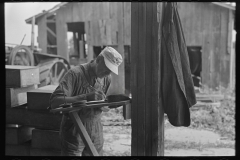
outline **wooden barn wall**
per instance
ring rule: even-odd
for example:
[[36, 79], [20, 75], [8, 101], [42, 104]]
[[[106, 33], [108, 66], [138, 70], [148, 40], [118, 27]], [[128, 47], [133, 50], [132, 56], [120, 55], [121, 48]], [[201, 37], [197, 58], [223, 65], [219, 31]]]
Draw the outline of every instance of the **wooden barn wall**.
[[41, 19], [40, 17], [37, 23], [38, 27], [38, 35], [37, 40], [39, 45], [39, 49], [40, 48], [42, 49], [42, 53], [47, 53], [47, 27], [46, 16], [42, 16]]
[[178, 9], [183, 28], [187, 46], [202, 46], [202, 71], [201, 75], [202, 79], [202, 84], [206, 85], [212, 89], [216, 89], [220, 86], [227, 87], [229, 83], [230, 59], [230, 55], [228, 52], [228, 32], [229, 10], [223, 7], [218, 6], [211, 3], [197, 3], [193, 2], [189, 3], [184, 2], [180, 2], [178, 5]]
[[[118, 37], [119, 31], [118, 32], [119, 27], [117, 19], [117, 14], [118, 16], [117, 9], [120, 3], [114, 2], [81, 2], [77, 3], [69, 3], [63, 7], [62, 7], [57, 11], [56, 22], [61, 21], [62, 23], [75, 22], [85, 22], [85, 31], [88, 30], [87, 35], [87, 41], [89, 45], [93, 46], [114, 45], [118, 45], [118, 40], [117, 42]], [[131, 37], [131, 2], [120, 2], [122, 3], [121, 7], [123, 11], [123, 18], [124, 34], [123, 32], [124, 39], [123, 41], [124, 45], [130, 45]], [[59, 39], [62, 39], [61, 35], [58, 35]]]

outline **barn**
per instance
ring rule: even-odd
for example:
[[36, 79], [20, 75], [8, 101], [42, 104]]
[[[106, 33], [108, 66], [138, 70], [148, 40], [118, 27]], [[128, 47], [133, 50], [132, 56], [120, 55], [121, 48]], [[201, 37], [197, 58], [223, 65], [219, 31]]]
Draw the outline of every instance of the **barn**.
[[[94, 59], [100, 52], [104, 46], [111, 46], [117, 49], [122, 55], [125, 61], [121, 66], [119, 70], [119, 76], [113, 75], [113, 79], [116, 83], [112, 86], [111, 93], [130, 93], [130, 74], [131, 30], [131, 2], [80, 2], [68, 3], [64, 2], [47, 11], [44, 11], [27, 19], [25, 23], [32, 24], [33, 21], [38, 27], [38, 43], [43, 53], [56, 54], [60, 55], [65, 58], [73, 65], [84, 63]], [[218, 90], [222, 87], [226, 88], [234, 85], [235, 66], [234, 59], [235, 54], [232, 39], [232, 34], [234, 26], [234, 16], [235, 8], [224, 3], [208, 2], [181, 2], [177, 4], [180, 16], [187, 46], [188, 47], [191, 69], [195, 86], [205, 86], [214, 90]], [[72, 43], [68, 43], [68, 36], [70, 32], [73, 36]], [[73, 51], [68, 51], [72, 44]]]

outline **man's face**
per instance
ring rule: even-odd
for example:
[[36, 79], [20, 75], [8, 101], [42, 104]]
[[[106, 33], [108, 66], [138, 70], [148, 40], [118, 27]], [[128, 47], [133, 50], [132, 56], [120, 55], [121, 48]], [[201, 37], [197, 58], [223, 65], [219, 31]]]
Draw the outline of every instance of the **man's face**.
[[104, 58], [102, 58], [99, 62], [98, 64], [97, 62], [96, 73], [97, 77], [102, 78], [103, 78], [111, 74], [111, 69], [110, 71], [106, 65], [105, 66]]

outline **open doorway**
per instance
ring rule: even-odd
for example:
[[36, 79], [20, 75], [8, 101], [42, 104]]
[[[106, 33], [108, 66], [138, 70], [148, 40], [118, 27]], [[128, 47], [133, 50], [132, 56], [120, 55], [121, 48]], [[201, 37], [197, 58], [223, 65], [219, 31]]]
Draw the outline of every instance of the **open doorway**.
[[84, 27], [84, 22], [73, 22], [71, 23], [67, 23], [68, 31], [68, 48], [70, 63], [72, 65], [77, 65], [83, 63], [87, 60], [87, 55], [86, 38], [87, 38], [86, 35]]
[[193, 80], [194, 86], [199, 87], [201, 86], [201, 79], [202, 63], [202, 47], [200, 46], [187, 46], [188, 53], [189, 57], [190, 68]]

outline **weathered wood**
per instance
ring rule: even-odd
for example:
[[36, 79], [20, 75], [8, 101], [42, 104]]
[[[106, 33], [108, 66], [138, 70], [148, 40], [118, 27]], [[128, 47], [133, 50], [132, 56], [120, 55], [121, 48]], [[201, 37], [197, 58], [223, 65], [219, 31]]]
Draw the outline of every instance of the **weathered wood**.
[[81, 138], [83, 141], [85, 145], [90, 152], [91, 155], [94, 156], [99, 156], [99, 155], [89, 136], [85, 128], [82, 123], [82, 122], [77, 113], [78, 112], [70, 112], [69, 115], [74, 123], [81, 137]]
[[131, 91], [132, 95], [131, 112], [132, 115], [131, 116], [132, 127], [131, 154], [132, 156], [136, 156], [138, 152], [138, 131], [136, 126], [138, 123], [138, 96], [137, 92], [138, 92], [137, 88], [138, 84], [137, 78], [138, 74], [137, 70], [138, 64], [138, 60], [139, 56], [135, 55], [139, 52], [138, 42], [139, 36], [138, 31], [139, 33], [139, 27], [138, 23], [139, 23], [138, 9], [139, 3], [131, 3], [131, 48]]
[[57, 41], [57, 54], [61, 56], [67, 60], [68, 62], [69, 60], [68, 48], [67, 45], [68, 47], [67, 40], [67, 31], [68, 31], [66, 22], [67, 22], [68, 19], [65, 16], [65, 10], [67, 10], [63, 8], [65, 8], [68, 6], [64, 7], [62, 8], [64, 9], [61, 9], [57, 10], [56, 19], [56, 25]]
[[131, 104], [126, 104], [128, 105], [124, 105], [123, 108], [123, 116], [125, 120], [130, 119], [131, 119]]
[[10, 88], [11, 87], [16, 88], [25, 87], [29, 85], [39, 84], [39, 69], [38, 67], [30, 66], [7, 65], [5, 65], [6, 75], [6, 87]]
[[43, 53], [47, 53], [47, 23], [46, 21], [47, 17], [48, 16], [44, 15], [40, 18], [39, 18], [37, 22], [38, 26], [38, 35], [37, 39], [39, 46], [39, 48], [41, 48]]
[[18, 124], [20, 125], [32, 127], [42, 129], [59, 130], [62, 117], [62, 115], [60, 114], [53, 114], [48, 111], [42, 111], [32, 110], [26, 109], [26, 106], [21, 106], [23, 107], [13, 108], [9, 109], [8, 107], [6, 110], [6, 124]]
[[28, 156], [30, 155], [30, 151], [31, 141], [29, 141], [21, 145], [14, 145], [6, 144], [5, 147], [5, 155], [10, 156]]
[[27, 97], [28, 109], [41, 109], [45, 110], [49, 107], [50, 103], [49, 100], [51, 95], [57, 87], [57, 85], [46, 85], [48, 86], [41, 87], [27, 92]]
[[27, 91], [29, 91], [37, 88], [37, 85], [30, 85], [30, 86], [19, 88], [6, 88], [6, 107], [15, 107], [20, 105], [28, 103], [27, 102]]
[[124, 45], [131, 45], [131, 3], [129, 2], [123, 2], [124, 8], [124, 17], [123, 15], [124, 19]]
[[61, 156], [61, 151], [59, 150], [54, 150], [44, 149], [40, 149], [30, 148], [30, 156]]
[[[164, 10], [164, 3], [157, 3], [157, 8], [153, 6], [153, 13], [157, 12], [157, 15], [153, 14], [153, 27], [152, 32], [153, 38], [153, 42], [157, 42], [159, 44], [154, 44], [152, 53], [160, 53], [158, 54], [153, 54], [152, 58], [153, 64], [152, 63], [153, 69], [153, 73], [156, 73], [151, 75], [153, 76], [152, 80], [152, 87], [154, 88], [152, 94], [152, 100], [154, 105], [158, 106], [158, 111], [156, 112], [153, 108], [152, 113], [152, 122], [156, 121], [156, 115], [158, 118], [157, 117], [158, 125], [158, 135], [153, 134], [152, 140], [153, 144], [153, 148], [152, 151], [155, 152], [155, 145], [157, 145], [157, 156], [164, 156], [164, 125], [165, 127], [164, 113], [162, 101], [162, 94], [161, 90], [162, 86], [160, 84], [162, 83], [160, 77], [162, 77], [163, 73], [159, 72], [161, 64], [161, 55], [164, 53], [161, 53], [162, 32], [162, 17]], [[158, 35], [154, 34], [156, 29], [158, 30]], [[157, 18], [158, 23], [154, 23], [154, 19], [156, 19]], [[155, 47], [159, 46], [158, 47], [158, 48]]]
[[12, 144], [17, 145], [22, 144], [30, 140], [31, 140], [32, 136], [32, 131], [34, 128], [18, 125], [12, 124], [13, 125], [7, 124], [5, 130], [6, 128], [5, 133], [6, 133], [5, 136], [5, 144]]
[[41, 149], [46, 149], [61, 150], [61, 143], [59, 135], [59, 131], [50, 130], [34, 129], [33, 128], [32, 135], [32, 148]]
[[230, 56], [227, 52], [227, 47], [228, 41], [227, 43], [228, 37], [228, 10], [220, 9], [222, 10], [221, 15], [221, 36], [220, 41], [221, 45], [220, 58], [221, 58], [220, 65], [220, 77], [221, 83], [219, 84], [223, 87], [227, 88], [229, 84], [230, 70]]
[[[138, 32], [139, 36], [138, 43], [139, 53], [135, 56], [139, 56], [138, 61], [138, 67], [137, 65], [138, 71], [137, 69], [138, 74], [137, 78], [138, 84], [137, 88], [138, 90], [138, 112], [137, 110], [138, 122], [137, 126], [138, 134], [138, 151], [137, 156], [142, 156], [146, 155], [146, 142], [145, 138], [146, 132], [146, 121], [147, 119], [145, 115], [146, 110], [145, 105], [146, 107], [146, 92], [145, 88], [146, 80], [145, 82], [146, 70], [145, 72], [146, 65], [145, 58], [150, 55], [148, 55], [146, 47], [147, 38], [146, 29], [146, 13], [147, 15], [146, 8], [146, 3], [139, 3], [138, 11], [139, 13], [139, 24], [138, 22], [139, 28]], [[140, 117], [141, 114], [141, 119]]]
[[[131, 23], [132, 27], [131, 32], [132, 32], [131, 37], [132, 37], [131, 42], [132, 46], [131, 55], [131, 68], [133, 69], [131, 73], [132, 81], [131, 86], [132, 98], [132, 102], [131, 106], [132, 110], [132, 150], [131, 152], [132, 156], [156, 156], [158, 149], [158, 137], [162, 138], [164, 136], [162, 134], [158, 135], [159, 127], [159, 123], [162, 131], [163, 127], [163, 121], [159, 122], [158, 116], [161, 115], [158, 111], [160, 106], [159, 103], [159, 82], [160, 78], [159, 74], [160, 62], [159, 58], [160, 50], [158, 50], [159, 38], [162, 39], [158, 34], [157, 7], [157, 3], [132, 3], [131, 6]], [[161, 8], [158, 9], [161, 11]]]

